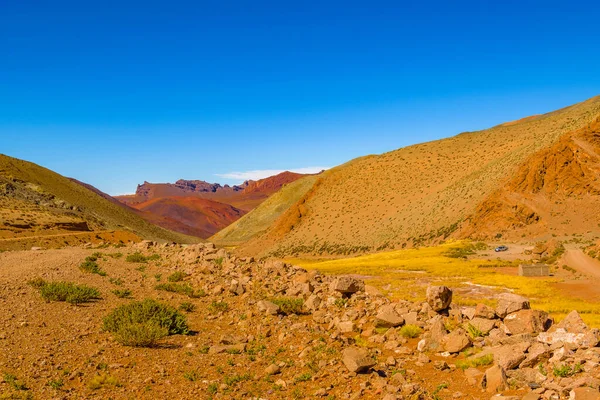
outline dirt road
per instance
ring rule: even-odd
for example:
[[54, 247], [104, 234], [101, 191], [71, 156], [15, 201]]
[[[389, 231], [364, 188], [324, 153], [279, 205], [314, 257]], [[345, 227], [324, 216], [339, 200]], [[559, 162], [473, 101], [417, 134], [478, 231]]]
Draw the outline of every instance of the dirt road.
[[572, 268], [576, 269], [577, 271], [594, 278], [600, 278], [600, 261], [594, 259], [585, 254], [582, 250], [578, 249], [568, 249], [565, 253], [562, 259], [562, 262]]

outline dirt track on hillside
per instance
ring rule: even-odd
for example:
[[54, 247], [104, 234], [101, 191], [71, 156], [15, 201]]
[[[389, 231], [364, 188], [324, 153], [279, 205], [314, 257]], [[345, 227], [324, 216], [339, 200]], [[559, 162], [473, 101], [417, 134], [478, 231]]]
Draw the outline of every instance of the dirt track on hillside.
[[570, 267], [575, 269], [580, 272], [591, 277], [600, 278], [600, 261], [594, 259], [585, 254], [582, 250], [578, 249], [571, 249], [566, 251], [563, 257], [563, 262]]

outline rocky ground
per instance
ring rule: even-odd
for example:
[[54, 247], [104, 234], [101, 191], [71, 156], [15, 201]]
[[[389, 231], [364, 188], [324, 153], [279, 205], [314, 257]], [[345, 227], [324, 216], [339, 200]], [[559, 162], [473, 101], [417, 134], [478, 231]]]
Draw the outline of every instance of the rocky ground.
[[[71, 248], [52, 250], [1, 252], [0, 258], [0, 398], [73, 399], [101, 398], [124, 399], [188, 398], [337, 399], [561, 399], [599, 399], [600, 350], [598, 330], [588, 329], [575, 311], [557, 325], [543, 311], [531, 310], [527, 299], [508, 293], [500, 296], [496, 309], [483, 305], [466, 308], [453, 306], [451, 288], [429, 287], [426, 303], [392, 302], [373, 288], [354, 278], [325, 276], [277, 261], [260, 262], [236, 258], [209, 244], [157, 246], [150, 242], [119, 248]], [[168, 336], [151, 348], [122, 346], [111, 333], [103, 331], [103, 318], [118, 306], [149, 298], [183, 309], [191, 334]], [[61, 302], [46, 302], [31, 282], [39, 277], [48, 282], [66, 281], [98, 288], [102, 298], [94, 302], [77, 305]], [[79, 268], [84, 259], [98, 252], [94, 257], [103, 275], [85, 272]], [[147, 257], [128, 258], [138, 251]]]

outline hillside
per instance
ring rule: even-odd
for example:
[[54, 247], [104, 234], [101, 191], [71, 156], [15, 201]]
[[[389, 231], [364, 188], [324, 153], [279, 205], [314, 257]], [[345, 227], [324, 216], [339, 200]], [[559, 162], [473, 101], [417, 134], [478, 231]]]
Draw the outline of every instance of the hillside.
[[256, 208], [233, 223], [220, 231], [210, 238], [211, 241], [219, 245], [238, 245], [245, 242], [258, 235], [264, 233], [275, 220], [308, 192], [319, 177], [315, 175], [310, 175], [297, 180], [283, 187], [277, 192], [272, 195]]
[[[144, 212], [143, 216], [149, 219], [159, 225], [172, 230], [194, 236], [206, 238], [212, 235], [238, 219], [245, 214], [245, 211], [236, 208], [230, 205], [207, 199], [192, 197], [161, 197], [144, 202], [136, 205], [136, 209]], [[160, 217], [155, 219], [156, 215]]]
[[350, 254], [412, 246], [439, 241], [464, 231], [463, 222], [476, 212], [479, 206], [517, 174], [531, 157], [562, 143], [561, 138], [587, 127], [600, 115], [600, 96], [554, 112], [500, 125], [486, 130], [463, 133], [451, 138], [411, 146], [377, 156], [364, 158], [335, 169], [322, 176], [304, 196], [277, 219], [266, 232], [239, 247], [240, 254], [264, 255], [319, 254]]
[[276, 175], [256, 181], [246, 181], [241, 185], [228, 186], [197, 180], [179, 180], [174, 183], [151, 183], [145, 182], [138, 186], [135, 195], [118, 196], [115, 198], [128, 206], [144, 212], [143, 217], [158, 225], [174, 231], [206, 238], [227, 226], [258, 206], [271, 195], [276, 192], [285, 185], [293, 182], [306, 175], [286, 171]]
[[98, 236], [100, 232], [119, 231], [124, 233], [116, 236], [129, 239], [136, 237], [158, 240], [178, 241], [188, 243], [196, 239], [163, 229], [148, 222], [127, 207], [123, 206], [109, 196], [40, 166], [0, 154], [0, 214], [2, 222], [0, 229], [0, 238], [5, 240], [16, 239], [31, 243], [25, 239], [53, 235], [59, 240], [61, 235], [72, 236], [79, 233], [88, 233], [81, 236], [87, 239]]

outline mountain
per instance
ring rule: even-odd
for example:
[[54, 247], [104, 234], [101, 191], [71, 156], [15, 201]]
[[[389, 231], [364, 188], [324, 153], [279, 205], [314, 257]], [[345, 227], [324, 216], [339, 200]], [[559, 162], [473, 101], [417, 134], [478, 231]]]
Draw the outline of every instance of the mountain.
[[318, 175], [308, 175], [284, 186], [278, 191], [268, 198], [257, 207], [241, 218], [212, 236], [209, 240], [219, 245], [225, 245], [229, 246], [241, 244], [255, 237], [260, 234], [264, 233], [275, 220], [308, 192], [318, 178]]
[[197, 241], [197, 239], [166, 230], [150, 223], [140, 216], [138, 211], [122, 205], [116, 200], [89, 185], [62, 176], [38, 165], [4, 155], [0, 155], [0, 212], [2, 224], [0, 228], [0, 239], [5, 247], [9, 245], [19, 247], [13, 242], [31, 243], [35, 237], [42, 244], [53, 245], [60, 241], [68, 241], [79, 235], [86, 240], [106, 236], [105, 240], [141, 238], [189, 243]]
[[[466, 132], [450, 138], [411, 146], [380, 155], [364, 157], [323, 173], [300, 199], [277, 217], [268, 229], [239, 246], [237, 251], [241, 254], [268, 256], [299, 255], [344, 255], [415, 246], [439, 241], [452, 237], [514, 237], [525, 234], [529, 238], [542, 237], [550, 228], [555, 235], [598, 231], [599, 218], [597, 211], [598, 165], [596, 161], [598, 150], [597, 120], [600, 115], [600, 96], [547, 114], [525, 118], [477, 132]], [[522, 231], [517, 228], [523, 224], [530, 227]]]
[[144, 212], [145, 217], [157, 224], [171, 230], [204, 238], [208, 237], [235, 221], [258, 206], [271, 195], [276, 192], [285, 185], [298, 180], [306, 175], [286, 171], [276, 175], [256, 181], [249, 180], [240, 185], [229, 186], [198, 180], [179, 180], [174, 183], [151, 183], [145, 182], [138, 186], [135, 195], [116, 196], [116, 199], [131, 207]]

